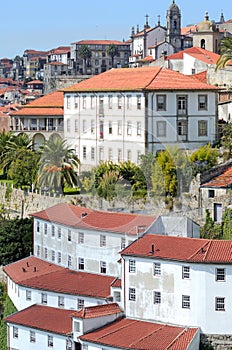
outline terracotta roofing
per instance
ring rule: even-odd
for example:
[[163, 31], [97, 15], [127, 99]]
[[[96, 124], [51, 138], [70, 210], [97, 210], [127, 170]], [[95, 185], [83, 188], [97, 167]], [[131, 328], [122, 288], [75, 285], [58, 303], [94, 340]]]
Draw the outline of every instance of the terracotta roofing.
[[232, 241], [199, 239], [158, 235], [156, 234], [147, 234], [137, 240], [121, 252], [122, 255], [131, 256], [137, 256], [146, 258], [181, 261], [196, 263], [232, 263]]
[[39, 116], [43, 115], [48, 116], [63, 116], [64, 114], [64, 112], [62, 108], [45, 108], [39, 107], [37, 108], [21, 108], [19, 111], [10, 113], [13, 116]]
[[107, 212], [99, 211], [85, 208], [63, 203], [61, 203], [42, 211], [30, 215], [36, 218], [65, 225], [85, 229], [92, 229], [101, 231], [105, 231], [119, 233], [126, 233], [130, 235], [137, 235], [138, 231], [142, 232], [150, 226], [154, 221], [156, 217], [145, 215], [131, 214], [125, 213]]
[[199, 330], [196, 328], [189, 328], [177, 327], [161, 324], [129, 319], [123, 318], [125, 319], [120, 319], [108, 325], [84, 335], [80, 337], [81, 340], [96, 343], [102, 346], [112, 346], [113, 348], [151, 350], [187, 350], [193, 339]]
[[140, 62], [149, 62], [154, 61], [154, 60], [153, 56], [146, 56], [146, 57], [140, 60]]
[[193, 31], [194, 33], [197, 27], [196, 25], [191, 25], [186, 27], [181, 28], [181, 35], [184, 36], [191, 34]]
[[68, 66], [68, 65], [62, 62], [55, 61], [51, 61], [53, 62], [46, 63], [46, 66], [50, 65], [53, 66]]
[[128, 43], [123, 42], [116, 40], [83, 40], [76, 42], [75, 42], [71, 44], [84, 45], [108, 45], [112, 44], [117, 45], [128, 45]]
[[166, 60], [182, 59], [184, 58], [184, 54], [187, 54], [195, 58], [208, 64], [216, 64], [217, 61], [220, 56], [217, 54], [213, 52], [194, 46], [189, 48], [173, 54], [166, 57]]
[[110, 294], [110, 287], [116, 278], [108, 276], [98, 275], [72, 270], [52, 264], [37, 258], [31, 256], [29, 257], [4, 267], [4, 272], [16, 283], [26, 287], [66, 294], [88, 296], [97, 298], [107, 298]]
[[27, 327], [31, 329], [37, 329], [54, 333], [62, 335], [69, 335], [72, 331], [72, 320], [71, 315], [73, 314], [73, 310], [68, 310], [40, 305], [33, 305], [23, 310], [13, 314], [5, 318], [5, 322], [13, 324], [20, 325]]
[[26, 85], [35, 84], [43, 84], [43, 81], [37, 80], [32, 80], [34, 81], [30, 81], [26, 83]]
[[71, 50], [69, 46], [61, 46], [57, 48], [55, 48], [53, 49], [48, 52], [49, 55], [57, 55], [66, 54], [70, 52]]
[[117, 278], [115, 278], [115, 280], [111, 283], [111, 287], [117, 288], [121, 288], [121, 279]]
[[193, 77], [199, 80], [204, 83], [207, 83], [207, 72], [206, 70], [204, 71], [193, 75]]
[[216, 90], [216, 87], [198, 81], [190, 76], [187, 76], [178, 72], [160, 67], [142, 67], [138, 68], [122, 68], [112, 69], [103, 73], [81, 82], [65, 89], [64, 92], [81, 92], [104, 91], [142, 91], [165, 90]]
[[225, 188], [231, 188], [232, 186], [232, 167], [231, 167], [225, 171], [220, 175], [215, 177], [210, 181], [206, 183], [205, 183], [200, 187], [208, 187]]
[[118, 305], [117, 303], [108, 303], [110, 304], [96, 305], [98, 306], [83, 307], [80, 311], [74, 312], [72, 316], [76, 318], [86, 319], [90, 318], [94, 318], [99, 317], [106, 316], [114, 314], [122, 314], [122, 310], [121, 309]]

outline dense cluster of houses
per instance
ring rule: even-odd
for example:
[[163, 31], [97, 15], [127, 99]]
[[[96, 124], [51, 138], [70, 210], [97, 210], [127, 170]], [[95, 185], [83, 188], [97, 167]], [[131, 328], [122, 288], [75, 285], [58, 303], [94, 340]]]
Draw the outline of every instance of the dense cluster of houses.
[[231, 336], [232, 332], [230, 320], [232, 312], [232, 305], [230, 296], [231, 264], [231, 242], [199, 239], [199, 226], [189, 219], [182, 217], [158, 217], [142, 215], [98, 211], [66, 204], [61, 204], [33, 214], [34, 222], [34, 255], [4, 267], [7, 278], [7, 286], [8, 294], [18, 311], [5, 319], [8, 326], [8, 349], [57, 349], [62, 350], [95, 349], [169, 349], [198, 350], [200, 341], [212, 340], [218, 345], [227, 336], [227, 344], [232, 344]]

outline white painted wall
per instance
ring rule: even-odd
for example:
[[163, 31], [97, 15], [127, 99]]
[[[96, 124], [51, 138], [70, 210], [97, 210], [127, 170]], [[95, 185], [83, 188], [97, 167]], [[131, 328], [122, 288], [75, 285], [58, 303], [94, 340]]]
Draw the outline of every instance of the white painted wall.
[[[196, 264], [166, 260], [159, 260], [154, 258], [148, 259], [136, 258], [136, 273], [128, 273], [129, 269], [129, 257], [124, 257], [126, 274], [125, 283], [125, 312], [128, 317], [157, 321], [184, 326], [189, 326], [200, 327], [202, 332], [208, 334], [232, 334], [232, 325], [230, 321], [232, 312], [231, 286], [232, 280], [232, 265]], [[216, 282], [215, 277], [215, 268], [226, 268], [226, 282]], [[215, 311], [215, 297], [225, 297], [225, 311]], [[153, 276], [153, 262], [161, 262], [161, 276]], [[182, 309], [182, 295], [186, 295], [190, 296], [190, 309]], [[190, 279], [182, 279], [182, 266], [190, 266]], [[153, 291], [161, 291], [161, 304], [153, 304]], [[136, 288], [136, 301], [129, 301], [129, 288]]]
[[157, 218], [157, 219], [152, 225], [149, 230], [149, 233], [160, 234], [175, 236], [191, 237], [198, 238], [200, 237], [200, 226], [198, 225], [190, 219], [186, 217], [176, 216], [161, 216]]

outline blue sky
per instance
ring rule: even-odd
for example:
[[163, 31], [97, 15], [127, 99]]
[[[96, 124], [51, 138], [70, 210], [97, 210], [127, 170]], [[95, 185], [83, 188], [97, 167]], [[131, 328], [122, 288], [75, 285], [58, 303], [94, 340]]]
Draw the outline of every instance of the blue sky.
[[[131, 27], [139, 24], [141, 29], [143, 27], [146, 13], [150, 16], [149, 22], [152, 27], [157, 23], [157, 16], [161, 15], [161, 24], [166, 26], [166, 12], [172, 1], [173, 0], [148, 0], [144, 1], [138, 0], [129, 1], [121, 0], [114, 1], [104, 0], [88, 0], [90, 1], [80, 0], [57, 1], [47, 0], [34, 1], [28, 0], [8, 0], [1, 3], [1, 16], [0, 27], [1, 31], [0, 42], [0, 58], [4, 57], [13, 58], [17, 55], [22, 55], [25, 49], [48, 50], [63, 45], [70, 45], [70, 43], [84, 39], [118, 39], [116, 40], [128, 39], [131, 31]], [[181, 10], [182, 18], [182, 26], [199, 23], [204, 18], [205, 10], [209, 12], [210, 19], [219, 20], [222, 9], [226, 20], [232, 19], [232, 9], [231, 0], [224, 0], [222, 3], [210, 0], [196, 0], [192, 1], [182, 0], [175, 0]]]

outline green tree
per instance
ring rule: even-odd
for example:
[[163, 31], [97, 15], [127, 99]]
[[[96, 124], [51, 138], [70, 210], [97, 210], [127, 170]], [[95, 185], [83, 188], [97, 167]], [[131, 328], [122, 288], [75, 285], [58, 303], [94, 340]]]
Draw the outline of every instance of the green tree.
[[16, 218], [18, 219], [6, 220], [1, 221], [0, 226], [0, 265], [5, 265], [29, 256], [32, 251], [32, 219], [20, 219]]
[[219, 48], [220, 52], [220, 56], [216, 64], [216, 70], [223, 68], [232, 60], [232, 38], [230, 37], [226, 37], [220, 41], [220, 46]]
[[206, 212], [206, 216], [205, 223], [200, 229], [200, 234], [201, 238], [208, 239], [221, 239], [222, 237], [222, 228], [220, 224], [215, 224], [214, 220], [212, 219], [210, 215], [210, 212], [207, 208]]
[[226, 159], [231, 158], [232, 154], [232, 124], [228, 123], [230, 124], [224, 124], [222, 127], [222, 131], [221, 144], [222, 146], [225, 150]]
[[87, 60], [91, 59], [92, 55], [92, 53], [89, 47], [87, 46], [89, 45], [82, 45], [79, 51], [79, 56], [82, 60], [83, 58], [83, 65], [84, 69], [83, 70], [83, 74], [86, 74], [87, 64]]
[[210, 144], [206, 144], [208, 145], [201, 146], [199, 149], [192, 153], [190, 157], [190, 161], [192, 165], [193, 173], [195, 176], [197, 173], [201, 173], [209, 169], [217, 164], [219, 155], [218, 150], [215, 148], [211, 148]]
[[227, 208], [223, 214], [222, 221], [222, 231], [223, 239], [227, 240], [231, 240], [232, 238], [232, 210], [231, 208]]
[[[8, 350], [7, 343], [7, 325], [4, 321], [4, 317], [5, 318], [13, 313], [17, 312], [17, 310], [16, 308], [9, 297], [6, 294], [6, 292], [4, 292], [4, 297], [3, 295], [4, 301], [4, 311], [3, 316], [0, 320], [0, 349], [3, 350]], [[6, 287], [3, 288], [6, 289]]]
[[5, 167], [3, 162], [4, 162], [5, 155], [6, 149], [7, 144], [8, 146], [9, 141], [11, 141], [13, 137], [13, 133], [11, 132], [6, 132], [4, 129], [0, 134], [0, 169], [1, 169], [3, 173], [3, 177], [6, 178], [7, 176], [7, 168]]
[[152, 167], [154, 166], [156, 159], [152, 152], [148, 152], [147, 154], [144, 154], [140, 156], [140, 163], [139, 165], [146, 179], [147, 185], [147, 187], [150, 191], [152, 188], [152, 177], [151, 179], [152, 173]]
[[8, 170], [8, 178], [13, 180], [15, 186], [19, 188], [21, 188], [24, 186], [31, 186], [31, 185], [35, 180], [37, 175], [39, 158], [39, 154], [32, 151], [26, 148], [21, 148], [20, 150], [15, 152], [16, 156], [14, 160], [11, 163]]
[[78, 172], [78, 168], [80, 163], [78, 158], [74, 150], [67, 145], [67, 141], [59, 138], [53, 138], [44, 143], [41, 147], [41, 153], [40, 157], [38, 173], [36, 182], [39, 186], [52, 188], [55, 192], [63, 193], [64, 188], [65, 184], [71, 187], [76, 187], [79, 183]]
[[107, 50], [107, 54], [111, 57], [112, 69], [114, 66], [114, 57], [116, 57], [118, 55], [119, 51], [117, 46], [113, 43], [112, 43], [108, 46]]

